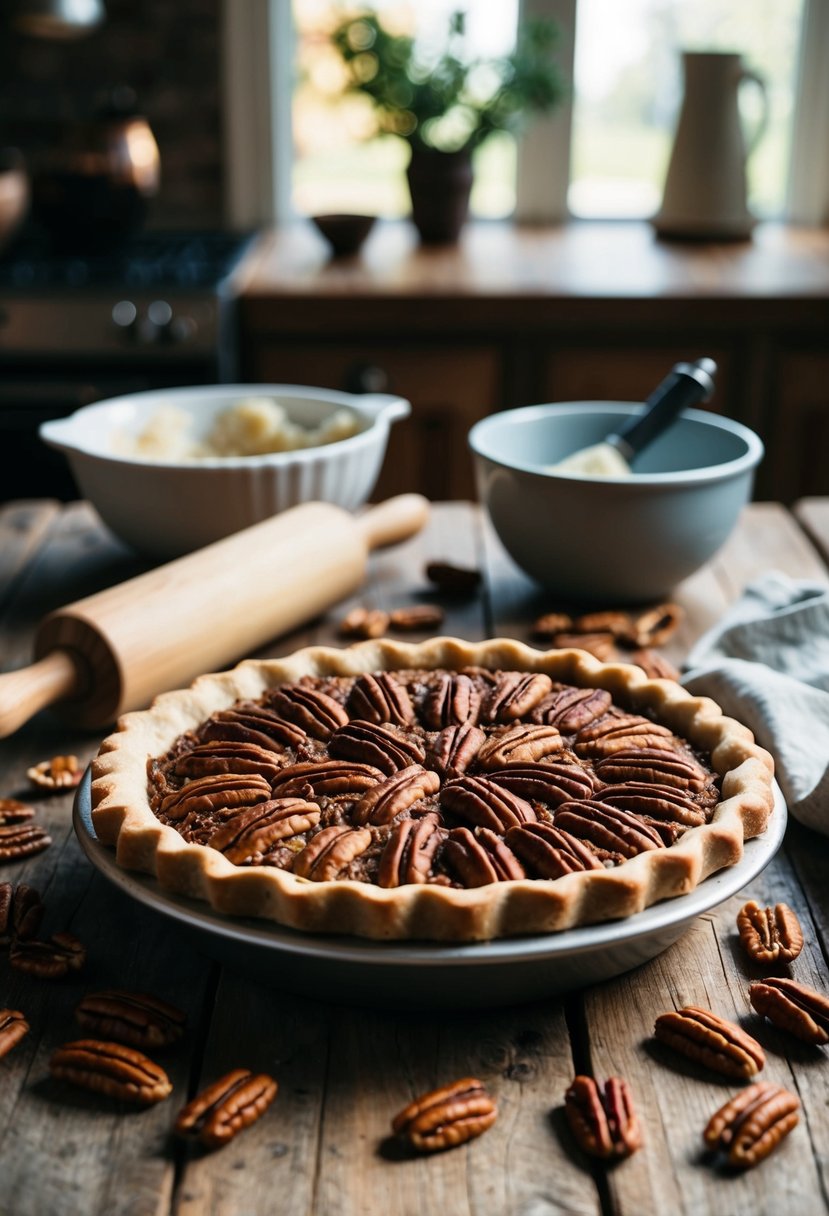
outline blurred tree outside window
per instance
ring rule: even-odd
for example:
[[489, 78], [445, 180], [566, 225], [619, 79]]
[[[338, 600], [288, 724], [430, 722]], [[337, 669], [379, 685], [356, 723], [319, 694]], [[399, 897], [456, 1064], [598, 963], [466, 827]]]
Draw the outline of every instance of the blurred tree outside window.
[[[587, 218], [644, 218], [657, 210], [682, 94], [681, 53], [684, 49], [741, 51], [746, 65], [765, 77], [769, 89], [770, 125], [749, 162], [750, 204], [759, 215], [769, 217], [783, 213], [792, 130], [803, 0], [656, 0], [577, 0], [569, 208], [573, 216]], [[393, 135], [367, 138], [373, 127], [367, 98], [343, 95], [343, 67], [328, 38], [343, 18], [371, 8], [391, 30], [413, 34], [426, 53], [443, 45], [451, 13], [460, 8], [466, 13], [467, 46], [471, 57], [506, 54], [515, 45], [519, 0], [378, 0], [365, 5], [345, 0], [292, 0], [297, 50], [292, 113], [294, 140], [292, 207], [300, 215], [342, 211], [371, 213], [394, 219], [409, 214], [409, 200], [404, 173], [409, 148]], [[478, 217], [505, 218], [515, 210], [517, 149], [511, 135], [497, 134], [476, 151], [472, 213]], [[749, 131], [759, 114], [759, 100], [750, 84], [741, 91], [741, 105]]]

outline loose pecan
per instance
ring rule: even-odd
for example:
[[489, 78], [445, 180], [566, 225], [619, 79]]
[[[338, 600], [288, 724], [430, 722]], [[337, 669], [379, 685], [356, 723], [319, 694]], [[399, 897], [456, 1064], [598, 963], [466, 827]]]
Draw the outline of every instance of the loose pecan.
[[524, 868], [502, 838], [487, 828], [477, 828], [474, 834], [466, 826], [450, 831], [443, 848], [442, 858], [465, 887], [473, 888], [499, 881], [525, 878]]
[[659, 785], [698, 792], [704, 789], [710, 778], [703, 768], [690, 756], [672, 750], [648, 748], [634, 749], [615, 753], [596, 762], [595, 770], [602, 782], [609, 784], [636, 782]]
[[497, 1117], [497, 1107], [481, 1082], [473, 1078], [463, 1078], [419, 1097], [403, 1109], [391, 1122], [393, 1132], [421, 1152], [432, 1152], [454, 1147], [482, 1134], [493, 1125]]
[[24, 1015], [20, 1011], [0, 1008], [0, 1059], [8, 1054], [29, 1031], [30, 1027]]
[[684, 610], [676, 603], [665, 603], [654, 607], [640, 614], [633, 622], [633, 626], [628, 636], [619, 639], [636, 648], [649, 647], [657, 647], [664, 644], [675, 632], [684, 618]]
[[199, 745], [177, 757], [171, 765], [171, 770], [176, 776], [191, 779], [223, 773], [244, 774], [257, 773], [268, 781], [272, 781], [281, 771], [278, 754], [253, 743], [214, 739]]
[[593, 793], [593, 781], [589, 771], [577, 764], [554, 761], [524, 766], [516, 765], [501, 769], [490, 770], [487, 774], [488, 779], [526, 799], [536, 798], [555, 806], [567, 801], [590, 798]]
[[436, 605], [423, 603], [395, 609], [390, 614], [390, 625], [393, 629], [404, 632], [432, 630], [438, 627], [444, 620], [444, 610]]
[[438, 815], [430, 813], [416, 819], [403, 819], [392, 827], [379, 862], [377, 881], [382, 888], [390, 888], [412, 883], [425, 883], [430, 876], [434, 857], [445, 837]]
[[531, 673], [510, 672], [500, 675], [482, 713], [482, 720], [492, 723], [497, 722], [513, 722], [527, 715], [550, 691], [553, 685], [550, 677], [542, 673]]
[[536, 706], [531, 715], [533, 721], [542, 722], [556, 726], [562, 734], [575, 733], [600, 717], [604, 716], [612, 703], [611, 695], [606, 690], [566, 687], [559, 689], [555, 689]]
[[300, 685], [295, 685], [275, 689], [269, 695], [268, 700], [270, 705], [280, 717], [296, 725], [309, 736], [325, 742], [333, 732], [348, 721], [348, 714], [342, 705], [332, 697], [320, 690]]
[[172, 1085], [163, 1069], [141, 1053], [130, 1047], [118, 1043], [93, 1039], [85, 1039], [68, 1043], [53, 1052], [49, 1066], [52, 1076], [109, 1097], [141, 1105], [151, 1105], [166, 1098], [172, 1090]]
[[224, 808], [240, 809], [270, 799], [271, 789], [269, 782], [258, 773], [246, 774], [230, 774], [215, 774], [192, 780], [180, 789], [172, 792], [163, 798], [160, 805], [160, 813], [170, 821], [182, 820], [188, 816], [199, 817], [213, 814]]
[[425, 758], [425, 747], [419, 739], [396, 730], [393, 726], [360, 721], [350, 723], [336, 731], [329, 742], [329, 754], [333, 757], [370, 764], [386, 775], [390, 775], [413, 764], [422, 764]]
[[660, 834], [636, 816], [600, 801], [585, 799], [579, 801], [564, 803], [555, 811], [554, 826], [582, 839], [589, 841], [601, 849], [630, 858], [646, 851], [664, 847], [664, 842]]
[[425, 568], [426, 578], [436, 586], [443, 593], [447, 595], [470, 595], [478, 589], [482, 578], [480, 571], [474, 568], [462, 567], [448, 562], [429, 562]]
[[824, 1045], [829, 1043], [829, 997], [803, 984], [787, 978], [768, 978], [764, 980], [749, 983], [749, 996], [752, 1006], [776, 1026], [789, 1032], [798, 1038], [812, 1045]]
[[604, 786], [598, 793], [602, 802], [629, 812], [656, 819], [677, 822], [689, 827], [702, 825], [706, 820], [705, 810], [688, 795], [670, 786], [651, 785], [638, 782], [630, 782], [625, 784]]
[[575, 618], [572, 625], [572, 631], [576, 633], [610, 633], [615, 638], [629, 635], [632, 625], [631, 616], [626, 612], [610, 610], [604, 610], [582, 614]]
[[340, 623], [339, 630], [340, 635], [344, 637], [362, 639], [378, 638], [387, 632], [389, 624], [389, 615], [382, 610], [357, 607], [348, 612]]
[[719, 1109], [710, 1119], [703, 1133], [704, 1141], [709, 1148], [723, 1152], [732, 1167], [749, 1168], [758, 1164], [770, 1154], [799, 1121], [798, 1111], [800, 1104], [798, 1098], [781, 1086], [767, 1082], [756, 1082], [745, 1089]]
[[426, 756], [426, 764], [444, 777], [450, 778], [462, 775], [476, 759], [479, 749], [486, 739], [485, 733], [469, 721], [460, 725], [448, 727], [441, 731], [432, 741]]
[[234, 865], [261, 864], [266, 854], [280, 842], [307, 832], [319, 824], [322, 811], [316, 803], [290, 797], [270, 800], [243, 811], [218, 828], [208, 839], [207, 844], [223, 854]]
[[412, 765], [397, 772], [368, 791], [353, 808], [351, 818], [356, 825], [372, 824], [377, 826], [391, 823], [394, 818], [426, 797], [437, 792], [440, 786], [440, 779], [437, 774], [418, 765]]
[[18, 860], [38, 853], [48, 848], [53, 841], [44, 828], [30, 823], [21, 823], [4, 826], [0, 826], [0, 862]]
[[366, 674], [355, 681], [347, 702], [347, 709], [352, 719], [379, 724], [388, 723], [400, 726], [408, 726], [415, 720], [414, 708], [406, 688], [390, 674], [386, 673]]
[[657, 651], [647, 647], [637, 649], [630, 655], [630, 661], [641, 668], [650, 679], [667, 679], [679, 682], [681, 674], [677, 667]]
[[83, 768], [77, 756], [71, 755], [58, 755], [49, 760], [41, 762], [27, 770], [27, 777], [31, 783], [48, 792], [57, 792], [77, 786], [83, 774]]
[[439, 730], [444, 727], [476, 722], [480, 706], [480, 696], [474, 683], [469, 677], [463, 674], [442, 673], [438, 678], [437, 682], [425, 699], [422, 712], [425, 725], [430, 729]]
[[490, 736], [478, 751], [478, 763], [485, 769], [500, 769], [515, 765], [523, 766], [540, 762], [561, 751], [564, 742], [557, 728], [546, 724], [528, 724], [518, 723], [503, 733]]
[[569, 1126], [580, 1148], [589, 1155], [603, 1159], [627, 1157], [642, 1147], [642, 1136], [629, 1085], [622, 1077], [611, 1077], [606, 1081], [603, 1093], [593, 1077], [577, 1075], [566, 1092], [564, 1106]]
[[372, 832], [366, 828], [352, 830], [346, 827], [336, 825], [323, 829], [314, 836], [296, 857], [292, 871], [299, 876], [316, 881], [335, 880], [351, 862], [368, 848], [372, 839]]
[[551, 641], [556, 635], [572, 630], [573, 626], [572, 617], [564, 613], [552, 612], [538, 617], [532, 626], [531, 635], [536, 641]]
[[449, 810], [458, 818], [475, 826], [487, 827], [502, 836], [509, 828], [522, 823], [535, 821], [537, 817], [533, 808], [528, 802], [486, 778], [466, 776], [451, 781], [443, 786], [440, 795], [441, 806]]
[[82, 1029], [91, 1035], [145, 1049], [156, 1049], [168, 1047], [182, 1038], [187, 1016], [176, 1007], [149, 994], [120, 990], [106, 990], [85, 995], [76, 1008], [75, 1017]]
[[361, 764], [343, 760], [325, 760], [325, 761], [301, 763], [285, 767], [273, 782], [272, 793], [281, 798], [306, 796], [309, 789], [315, 798], [336, 798], [349, 799], [356, 798], [383, 779], [384, 774], [377, 768], [367, 764]]
[[17, 941], [12, 944], [9, 956], [11, 967], [43, 979], [61, 978], [73, 971], [81, 970], [86, 960], [86, 949], [77, 938], [65, 931], [53, 935], [48, 941], [34, 940]]
[[274, 1100], [278, 1088], [277, 1081], [265, 1074], [254, 1074], [246, 1069], [235, 1069], [205, 1089], [181, 1110], [175, 1122], [176, 1134], [199, 1139], [208, 1148], [221, 1147], [260, 1118]]
[[296, 724], [286, 721], [272, 710], [255, 702], [247, 701], [214, 713], [198, 732], [203, 740], [217, 739], [254, 743], [268, 750], [282, 752], [289, 748], [298, 748], [307, 740], [304, 731]]
[[11, 798], [0, 798], [0, 827], [19, 824], [31, 820], [35, 814], [34, 808], [19, 800]]
[[1, 883], [0, 888], [0, 944], [7, 944], [14, 939], [25, 940], [34, 937], [40, 927], [45, 910], [39, 894], [36, 890], [24, 884], [18, 884], [16, 888], [9, 883]]
[[504, 837], [509, 847], [535, 876], [546, 879], [557, 879], [569, 873], [593, 869], [604, 870], [603, 865], [597, 857], [582, 841], [550, 824], [540, 822], [510, 828]]
[[749, 1079], [761, 1071], [765, 1063], [765, 1056], [759, 1044], [739, 1027], [711, 1012], [697, 1007], [690, 1006], [679, 1010], [667, 1012], [657, 1017], [654, 1030], [656, 1038], [682, 1054], [716, 1072], [739, 1079]]
[[596, 658], [603, 662], [609, 661], [616, 656], [616, 648], [614, 635], [609, 632], [581, 633], [570, 632], [563, 632], [555, 635], [551, 640], [553, 647], [559, 649], [569, 649], [573, 648], [585, 650]]
[[765, 964], [781, 962], [790, 962], [800, 954], [803, 946], [803, 933], [796, 915], [786, 904], [780, 903], [772, 907], [763, 908], [755, 901], [749, 901], [738, 911], [737, 926], [741, 942], [746, 952], [753, 961]]

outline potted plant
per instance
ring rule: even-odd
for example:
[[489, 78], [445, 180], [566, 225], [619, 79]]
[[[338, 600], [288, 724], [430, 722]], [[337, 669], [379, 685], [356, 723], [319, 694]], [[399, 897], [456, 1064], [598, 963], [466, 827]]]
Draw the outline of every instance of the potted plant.
[[347, 91], [364, 94], [372, 103], [377, 132], [397, 135], [410, 143], [411, 157], [407, 171], [414, 222], [424, 242], [455, 241], [467, 216], [472, 179], [472, 152], [496, 131], [518, 131], [533, 114], [548, 112], [558, 104], [564, 93], [564, 82], [553, 56], [558, 36], [557, 26], [547, 21], [529, 21], [520, 25], [514, 50], [499, 58], [468, 58], [464, 53], [464, 14], [456, 11], [450, 18], [446, 47], [435, 59], [423, 59], [413, 36], [388, 31], [375, 13], [366, 12], [345, 20], [331, 35], [348, 73]]

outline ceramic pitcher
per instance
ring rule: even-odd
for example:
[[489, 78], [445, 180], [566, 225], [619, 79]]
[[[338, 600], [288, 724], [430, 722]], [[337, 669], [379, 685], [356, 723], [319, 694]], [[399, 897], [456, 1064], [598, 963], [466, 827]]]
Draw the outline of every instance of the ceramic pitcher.
[[[764, 79], [744, 66], [740, 54], [728, 52], [684, 52], [684, 95], [665, 183], [661, 208], [652, 221], [659, 234], [668, 237], [690, 237], [720, 239], [747, 239], [756, 221], [747, 206], [746, 159], [764, 133], [768, 118], [768, 99]], [[750, 138], [745, 136], [739, 108], [740, 86], [748, 80], [760, 89], [762, 100], [761, 118]]]

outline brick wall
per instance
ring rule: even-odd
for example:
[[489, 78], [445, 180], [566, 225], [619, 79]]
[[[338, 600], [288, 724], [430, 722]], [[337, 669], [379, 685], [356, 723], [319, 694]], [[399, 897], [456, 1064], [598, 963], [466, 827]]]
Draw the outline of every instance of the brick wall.
[[125, 84], [137, 91], [139, 109], [149, 121], [161, 151], [162, 189], [152, 203], [149, 224], [156, 227], [185, 227], [221, 225], [223, 180], [220, 98], [220, 0], [105, 0], [108, 20], [91, 35], [73, 42], [54, 42], [20, 35], [6, 28], [2, 13], [7, 0], [0, 0], [0, 146], [16, 146], [31, 158], [58, 141], [67, 125], [91, 113], [102, 90]]

